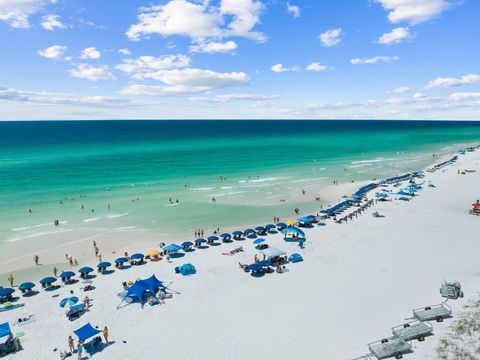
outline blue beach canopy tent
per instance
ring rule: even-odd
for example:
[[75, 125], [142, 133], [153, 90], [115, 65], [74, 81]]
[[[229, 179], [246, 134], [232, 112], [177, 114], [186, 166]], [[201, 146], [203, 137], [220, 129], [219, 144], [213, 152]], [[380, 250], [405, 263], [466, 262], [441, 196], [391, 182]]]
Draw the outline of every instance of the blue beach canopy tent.
[[0, 325], [0, 339], [4, 337], [8, 336], [12, 333], [8, 322], [6, 322], [1, 324]]
[[157, 279], [155, 275], [153, 275], [149, 278], [144, 280], [140, 280], [136, 282], [131, 286], [128, 289], [123, 296], [122, 301], [117, 308], [119, 308], [122, 303], [128, 298], [132, 302], [138, 301], [143, 305], [146, 298], [146, 293], [152, 296], [156, 297], [156, 293], [159, 288], [166, 289], [166, 288], [161, 281]]
[[148, 287], [152, 288], [152, 289], [165, 288], [162, 281], [158, 280], [158, 278], [153, 274], [148, 278], [144, 280], [141, 280], [145, 286], [146, 285]]
[[88, 323], [76, 330], [74, 330], [74, 332], [77, 336], [79, 340], [80, 341], [84, 342], [88, 339], [95, 336], [99, 333], [101, 332], [101, 331], [95, 328], [89, 323]]
[[288, 259], [289, 262], [295, 263], [303, 261], [303, 259], [301, 255], [297, 253], [294, 253], [290, 255]]
[[21, 284], [20, 283], [19, 290], [23, 293], [25, 293], [31, 290], [35, 287], [35, 284], [32, 282], [25, 282]]
[[176, 244], [173, 244], [163, 247], [163, 250], [165, 253], [176, 252], [183, 249], [182, 248], [182, 247]]
[[301, 230], [296, 227], [289, 227], [291, 228], [287, 228], [281, 231], [284, 235], [284, 240], [287, 241], [297, 241], [301, 239], [305, 240], [305, 233]]
[[270, 230], [276, 229], [276, 225], [272, 224], [267, 224], [265, 227], [265, 229], [268, 231], [272, 231]]
[[192, 264], [188, 263], [186, 264], [182, 264], [184, 265], [175, 268], [175, 273], [179, 273], [183, 275], [184, 276], [192, 275], [196, 273], [196, 269]]

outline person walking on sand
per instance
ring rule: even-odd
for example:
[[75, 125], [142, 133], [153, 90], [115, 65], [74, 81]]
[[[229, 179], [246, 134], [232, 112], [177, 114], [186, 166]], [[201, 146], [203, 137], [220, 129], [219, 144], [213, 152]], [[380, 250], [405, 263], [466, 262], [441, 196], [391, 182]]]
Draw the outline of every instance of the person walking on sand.
[[54, 276], [56, 279], [58, 272], [58, 270], [55, 265], [53, 269]]
[[13, 274], [10, 274], [9, 278], [8, 276], [8, 281], [10, 284], [12, 288], [14, 283], [15, 278], [14, 278]]
[[102, 332], [103, 334], [104, 340], [105, 338], [105, 343], [108, 345], [109, 342], [108, 341], [109, 331], [107, 327], [108, 326], [105, 326]]
[[83, 345], [83, 344], [80, 340], [77, 345], [77, 348], [78, 360], [81, 360], [82, 359]]
[[69, 351], [73, 353], [75, 350], [74, 344], [74, 340], [72, 336], [70, 334], [68, 338], [68, 343]]
[[34, 260], [35, 265], [38, 266], [39, 258], [39, 256], [37, 255], [35, 255]]
[[69, 262], [72, 267], [73, 265], [73, 257], [70, 256], [69, 258]]

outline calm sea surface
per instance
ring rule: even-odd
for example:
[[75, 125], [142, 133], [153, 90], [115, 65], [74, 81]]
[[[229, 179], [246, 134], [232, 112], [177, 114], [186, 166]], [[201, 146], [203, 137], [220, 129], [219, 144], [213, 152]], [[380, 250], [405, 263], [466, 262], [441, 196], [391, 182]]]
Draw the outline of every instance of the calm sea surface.
[[[62, 228], [72, 231], [96, 227], [100, 229], [147, 229], [156, 231], [162, 236], [193, 232], [194, 228], [232, 227], [236, 224], [257, 224], [270, 220], [273, 215], [289, 215], [295, 206], [309, 212], [319, 206], [315, 199], [318, 186], [330, 185], [335, 180], [345, 182], [379, 178], [421, 168], [432, 162], [432, 153], [443, 154], [480, 141], [480, 122], [361, 121], [76, 121], [60, 122], [36, 121], [32, 122], [0, 122], [0, 252], [3, 243], [17, 241], [37, 241], [52, 231], [52, 221], [59, 218]], [[306, 188], [306, 196], [300, 193]]]

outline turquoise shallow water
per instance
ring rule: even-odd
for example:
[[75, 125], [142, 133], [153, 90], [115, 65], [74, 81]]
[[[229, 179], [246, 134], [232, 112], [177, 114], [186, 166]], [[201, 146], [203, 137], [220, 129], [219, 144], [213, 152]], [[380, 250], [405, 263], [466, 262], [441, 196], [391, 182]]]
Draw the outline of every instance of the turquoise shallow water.
[[[318, 188], [336, 181], [347, 182], [383, 177], [421, 168], [431, 163], [433, 153], [441, 154], [480, 141], [480, 122], [354, 121], [124, 121], [36, 122], [0, 122], [0, 245], [15, 242], [38, 242], [48, 236], [54, 219], [59, 219], [64, 231], [119, 229], [148, 229], [157, 232], [159, 237], [168, 237], [180, 233], [190, 234], [196, 228], [231, 227], [242, 224], [254, 224], [268, 221], [274, 215], [289, 216], [295, 206], [309, 212], [319, 206], [314, 198], [320, 195]], [[178, 205], [170, 206], [169, 198], [180, 201]], [[301, 189], [307, 189], [306, 195], [301, 194]]]

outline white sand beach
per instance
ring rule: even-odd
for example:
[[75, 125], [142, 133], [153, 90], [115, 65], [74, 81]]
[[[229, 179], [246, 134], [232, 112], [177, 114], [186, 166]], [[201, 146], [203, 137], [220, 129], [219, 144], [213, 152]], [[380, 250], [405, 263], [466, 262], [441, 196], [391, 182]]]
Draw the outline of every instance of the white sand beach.
[[[480, 293], [479, 237], [480, 217], [469, 215], [470, 205], [480, 197], [480, 151], [462, 154], [457, 162], [433, 173], [426, 172], [424, 187], [413, 200], [380, 202], [346, 224], [328, 220], [326, 225], [306, 230], [307, 238], [304, 249], [300, 249], [297, 243], [284, 241], [281, 233], [266, 236], [267, 243], [290, 254], [299, 252], [305, 261], [286, 265], [287, 272], [254, 277], [240, 269], [238, 263], [252, 263], [256, 252], [251, 239], [196, 250], [169, 262], [164, 259], [104, 275], [97, 274], [92, 283], [96, 288], [86, 293], [79, 289], [86, 285], [80, 282], [47, 293], [37, 285], [38, 295], [18, 299], [26, 306], [0, 313], [0, 323], [9, 321], [13, 333], [26, 332], [21, 338], [23, 350], [5, 359], [59, 359], [61, 350], [68, 350], [67, 339], [78, 328], [89, 322], [100, 329], [107, 325], [110, 332], [110, 344], [100, 352], [93, 354], [92, 359], [116, 359], [149, 358], [206, 360], [215, 359], [330, 359], [352, 359], [368, 353], [367, 343], [391, 336], [391, 327], [402, 324], [412, 316], [412, 309], [438, 304], [445, 300], [439, 295], [439, 287], [444, 280], [459, 280], [466, 295], [463, 299], [449, 300], [454, 319], [466, 303]], [[122, 282], [150, 277], [153, 273], [174, 291], [172, 299], [166, 299], [164, 304], [153, 306], [134, 303], [117, 309], [121, 299], [116, 295], [122, 291]], [[446, 319], [441, 323], [433, 322], [433, 334], [423, 342], [413, 341], [413, 352], [405, 355], [406, 359], [437, 359], [435, 350], [442, 335], [446, 334], [453, 319]], [[58, 304], [71, 291], [82, 300], [87, 294], [93, 301], [89, 311], [76, 320], [69, 321]], [[175, 274], [174, 267], [191, 262], [198, 272], [190, 276]], [[33, 315], [35, 320], [19, 326], [17, 319]], [[222, 254], [241, 246], [245, 250], [230, 257]], [[113, 262], [115, 255], [104, 255], [104, 260]], [[465, 169], [477, 170], [462, 175], [457, 172]], [[372, 217], [373, 211], [377, 211], [384, 217]], [[145, 252], [152, 248], [129, 249]], [[435, 187], [425, 186], [430, 180]], [[372, 199], [374, 190], [367, 195]]]

